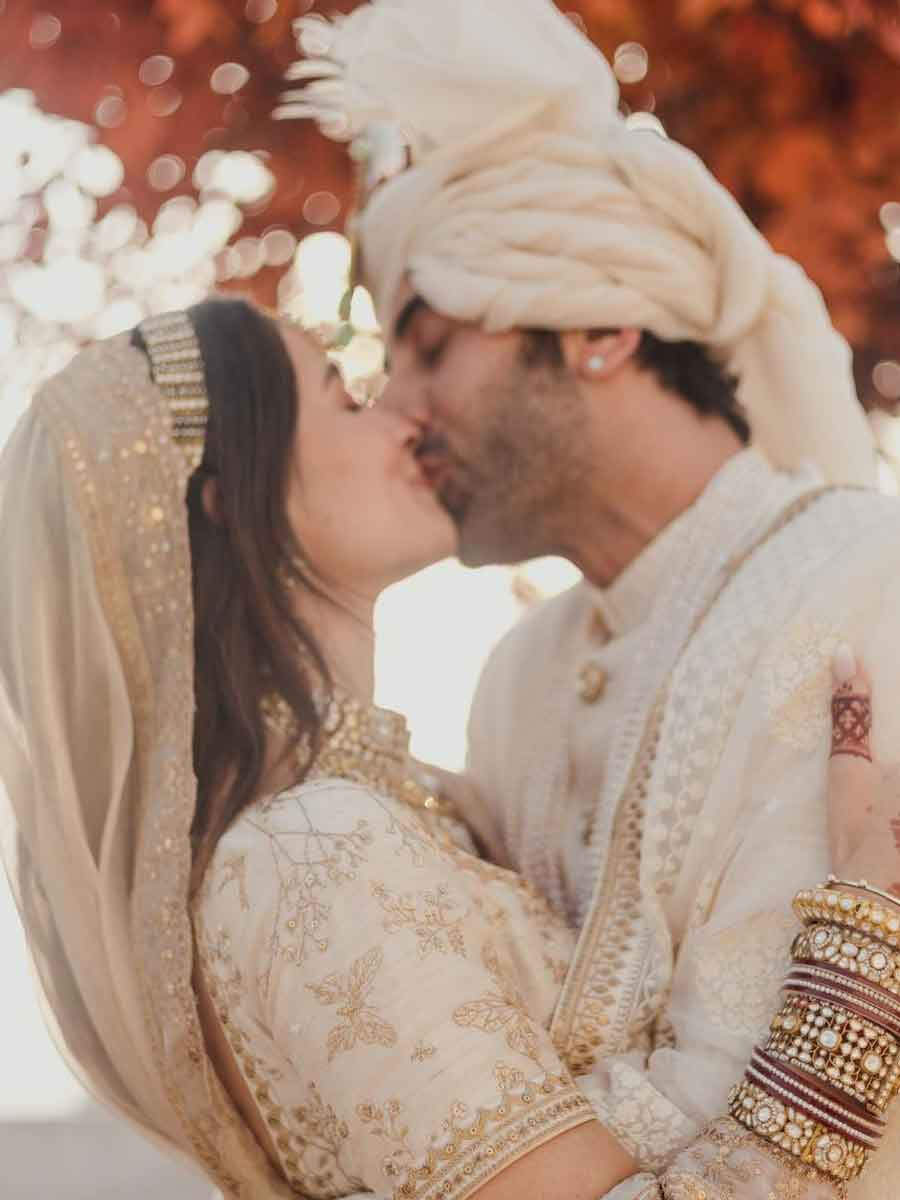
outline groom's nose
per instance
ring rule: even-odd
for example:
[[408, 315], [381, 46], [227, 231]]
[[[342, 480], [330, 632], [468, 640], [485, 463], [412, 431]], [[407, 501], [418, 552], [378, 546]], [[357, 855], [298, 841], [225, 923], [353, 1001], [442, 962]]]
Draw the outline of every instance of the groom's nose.
[[422, 431], [430, 424], [431, 411], [425, 381], [416, 378], [413, 372], [394, 371], [378, 402], [379, 407], [402, 416], [416, 424]]

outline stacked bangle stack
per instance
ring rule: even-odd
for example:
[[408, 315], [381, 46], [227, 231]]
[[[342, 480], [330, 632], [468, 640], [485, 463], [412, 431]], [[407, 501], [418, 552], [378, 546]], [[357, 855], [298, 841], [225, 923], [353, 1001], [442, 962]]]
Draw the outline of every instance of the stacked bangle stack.
[[[842, 1183], [858, 1177], [884, 1133], [886, 1112], [900, 1091], [900, 903], [862, 880], [857, 883], [830, 878], [824, 886], [798, 894], [793, 907], [805, 926], [793, 944], [793, 965], [784, 988], [784, 1004], [772, 1022], [767, 1043], [755, 1050], [744, 1079], [732, 1091], [729, 1110], [736, 1120], [781, 1150]], [[864, 895], [853, 894], [843, 888], [853, 888]]]

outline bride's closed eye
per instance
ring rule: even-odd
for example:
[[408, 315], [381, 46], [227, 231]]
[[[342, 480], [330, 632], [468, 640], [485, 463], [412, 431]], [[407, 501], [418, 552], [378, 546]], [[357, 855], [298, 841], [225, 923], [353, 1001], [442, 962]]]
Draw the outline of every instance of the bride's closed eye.
[[342, 377], [340, 369], [336, 363], [329, 361], [326, 366], [323, 385], [327, 390], [336, 382], [342, 382]]

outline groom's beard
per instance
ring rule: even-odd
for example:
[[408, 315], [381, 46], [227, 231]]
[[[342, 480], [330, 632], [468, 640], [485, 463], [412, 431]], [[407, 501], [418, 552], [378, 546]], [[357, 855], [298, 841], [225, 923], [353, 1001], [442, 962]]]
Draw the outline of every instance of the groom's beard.
[[464, 459], [455, 453], [446, 437], [433, 433], [426, 435], [417, 453], [439, 501], [454, 522], [460, 538], [459, 558], [469, 566], [517, 562], [533, 553], [531, 540], [539, 531], [541, 513], [531, 505], [543, 499], [543, 486], [536, 495], [528, 458], [520, 457], [520, 448], [499, 429], [485, 429], [470, 458]]
[[585, 440], [587, 405], [574, 385], [566, 386], [554, 375], [543, 375], [523, 369], [500, 383], [492, 382], [472, 408], [481, 417], [476, 425], [447, 431], [432, 429], [425, 434], [417, 454], [440, 502], [455, 523], [459, 536], [459, 558], [468, 565], [508, 564], [559, 552], [559, 528], [572, 524], [572, 492], [578, 493], [584, 477], [595, 471]]

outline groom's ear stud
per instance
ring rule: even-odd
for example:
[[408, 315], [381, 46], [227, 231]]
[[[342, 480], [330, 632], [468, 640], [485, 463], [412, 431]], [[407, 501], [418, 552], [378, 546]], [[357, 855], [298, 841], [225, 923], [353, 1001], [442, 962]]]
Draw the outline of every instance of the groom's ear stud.
[[602, 355], [598, 354], [594, 354], [587, 360], [587, 367], [590, 372], [595, 374], [600, 372], [606, 367], [606, 358]]

